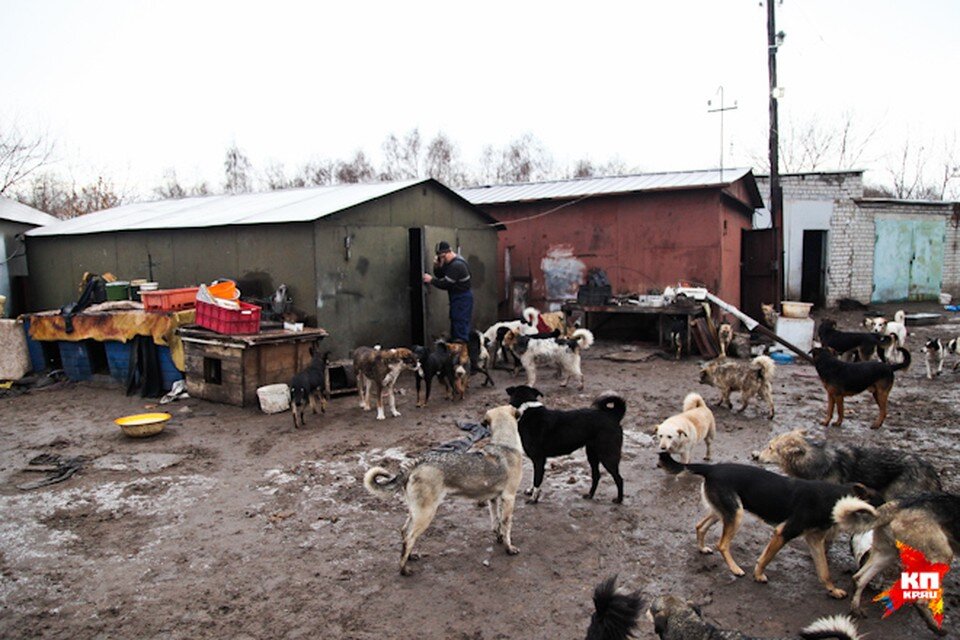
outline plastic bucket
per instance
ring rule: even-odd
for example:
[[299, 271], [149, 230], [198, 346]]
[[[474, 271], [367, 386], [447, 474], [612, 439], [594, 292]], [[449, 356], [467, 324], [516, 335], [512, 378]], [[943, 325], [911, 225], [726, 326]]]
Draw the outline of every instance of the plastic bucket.
[[106, 295], [108, 301], [120, 301], [129, 299], [130, 289], [130, 283], [126, 281], [116, 281], [114, 282], [106, 283]]
[[261, 410], [265, 413], [271, 414], [283, 412], [290, 408], [290, 403], [291, 399], [289, 385], [281, 383], [262, 386], [257, 389], [257, 394]]

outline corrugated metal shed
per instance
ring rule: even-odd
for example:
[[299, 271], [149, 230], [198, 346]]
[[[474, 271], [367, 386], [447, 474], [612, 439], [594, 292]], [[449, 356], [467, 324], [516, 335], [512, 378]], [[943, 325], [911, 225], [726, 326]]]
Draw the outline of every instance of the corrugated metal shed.
[[52, 216], [28, 206], [7, 198], [0, 197], [0, 220], [6, 220], [14, 222], [38, 226], [43, 226], [52, 224], [58, 222], [58, 219]]
[[[487, 186], [457, 190], [457, 193], [476, 205], [559, 199], [570, 199], [587, 196], [621, 194], [648, 191], [658, 191], [725, 186], [737, 181], [752, 171], [748, 168], [730, 168], [722, 171], [718, 169], [678, 172], [652, 173], [626, 176], [581, 178], [557, 181]], [[758, 204], [761, 198], [758, 192], [755, 196]]]
[[350, 184], [292, 189], [262, 193], [196, 197], [129, 204], [63, 221], [49, 227], [32, 230], [29, 236], [52, 236], [90, 234], [116, 231], [197, 228], [274, 223], [309, 222], [427, 181], [423, 180], [361, 184]]

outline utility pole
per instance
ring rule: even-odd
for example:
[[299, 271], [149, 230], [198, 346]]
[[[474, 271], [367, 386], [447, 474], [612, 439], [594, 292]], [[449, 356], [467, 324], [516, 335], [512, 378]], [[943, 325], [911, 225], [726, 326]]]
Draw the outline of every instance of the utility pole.
[[779, 45], [783, 39], [783, 33], [776, 33], [774, 0], [767, 0], [768, 71], [769, 75], [769, 148], [770, 180], [770, 200], [771, 224], [773, 231], [776, 262], [776, 302], [779, 303], [782, 299], [784, 277], [783, 216], [783, 202], [779, 171], [778, 98], [776, 56]]
[[[733, 107], [725, 107], [724, 102], [724, 90], [722, 84], [718, 89], [720, 96], [720, 103], [719, 108], [708, 109], [708, 113], [714, 113], [719, 112], [720, 116], [720, 158], [719, 162], [720, 176], [720, 182], [723, 183], [724, 151], [724, 128], [723, 124], [724, 120], [724, 111], [737, 110], [737, 104], [735, 100]], [[708, 100], [708, 107], [712, 105], [712, 101]]]

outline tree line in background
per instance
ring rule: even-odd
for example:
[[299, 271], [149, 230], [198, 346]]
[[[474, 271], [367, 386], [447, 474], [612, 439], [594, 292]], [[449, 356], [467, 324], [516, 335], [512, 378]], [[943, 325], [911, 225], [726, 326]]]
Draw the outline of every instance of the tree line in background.
[[[230, 194], [349, 183], [433, 178], [453, 188], [476, 184], [496, 184], [628, 174], [638, 171], [615, 158], [599, 165], [585, 158], [567, 166], [559, 166], [541, 142], [528, 133], [501, 147], [486, 146], [476, 164], [469, 167], [462, 159], [456, 144], [442, 132], [425, 142], [416, 128], [401, 136], [389, 134], [381, 144], [382, 160], [378, 168], [361, 149], [348, 159], [313, 159], [289, 171], [277, 161], [258, 169], [235, 143], [225, 151], [223, 184], [213, 186], [204, 181], [185, 185], [172, 167], [166, 170], [151, 196], [166, 199], [225, 193]], [[103, 175], [88, 184], [80, 184], [50, 169], [54, 159], [54, 144], [43, 136], [25, 134], [18, 127], [0, 124], [0, 194], [61, 218], [69, 218], [140, 199], [139, 194], [127, 192]], [[837, 125], [826, 125], [813, 119], [800, 125], [790, 124], [781, 134], [781, 173], [858, 169], [870, 161], [866, 154], [879, 129], [862, 132], [854, 126], [854, 117], [847, 113]], [[888, 158], [884, 167], [889, 183], [866, 185], [867, 196], [933, 200], [954, 199], [960, 196], [960, 160], [954, 138], [943, 144], [942, 150], [906, 141], [895, 158]], [[760, 173], [769, 170], [765, 157], [755, 157], [754, 165]]]

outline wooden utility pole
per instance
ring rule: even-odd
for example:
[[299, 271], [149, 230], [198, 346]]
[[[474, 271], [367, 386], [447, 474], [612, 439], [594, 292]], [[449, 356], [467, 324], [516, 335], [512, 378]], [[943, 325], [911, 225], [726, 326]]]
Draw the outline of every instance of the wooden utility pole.
[[782, 300], [784, 276], [783, 217], [783, 202], [779, 171], [779, 142], [776, 55], [779, 44], [775, 24], [775, 0], [767, 0], [768, 69], [769, 75], [769, 148], [770, 180], [770, 209], [775, 249], [776, 262], [775, 266], [777, 287], [776, 298], [777, 304]]

